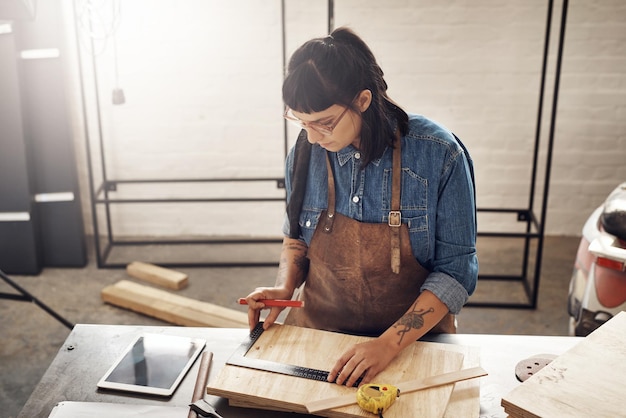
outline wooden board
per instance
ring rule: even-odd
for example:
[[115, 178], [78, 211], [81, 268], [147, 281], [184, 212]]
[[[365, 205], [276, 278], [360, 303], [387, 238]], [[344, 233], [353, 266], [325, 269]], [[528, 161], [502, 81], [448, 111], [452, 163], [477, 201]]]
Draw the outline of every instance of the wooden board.
[[626, 391], [623, 386], [626, 375], [626, 312], [621, 312], [588, 336], [581, 342], [554, 360], [537, 373], [503, 397], [502, 406], [511, 417], [611, 417], [626, 416]]
[[234, 328], [248, 328], [247, 314], [242, 312], [205, 302], [173, 294], [166, 291], [139, 284], [125, 280], [121, 280], [115, 284], [104, 288], [101, 292], [101, 297], [105, 302], [128, 309], [172, 323], [187, 326], [194, 326]]
[[126, 270], [129, 276], [163, 287], [175, 290], [182, 289], [188, 285], [188, 275], [181, 272], [165, 268], [152, 264], [136, 261], [127, 265]]
[[[455, 384], [443, 418], [478, 418], [480, 414], [480, 380], [474, 380], [459, 382]], [[424, 343], [431, 347], [460, 353], [464, 355], [462, 368], [467, 369], [480, 366], [480, 351], [478, 347], [474, 347], [450, 344], [428, 343]], [[263, 409], [269, 409], [266, 400], [259, 403], [249, 401], [240, 401], [238, 398], [230, 399], [229, 404], [233, 406]], [[273, 407], [274, 410], [283, 410], [278, 408]], [[287, 411], [292, 411], [288, 408]], [[389, 415], [386, 412], [385, 416]]]
[[[239, 367], [226, 365], [215, 379], [209, 382], [206, 393], [228, 398], [231, 405], [304, 413], [308, 413], [303, 404], [309, 401], [356, 393], [356, 389], [334, 384]], [[262, 334], [246, 356], [323, 370], [329, 370], [339, 356], [353, 344], [369, 340], [368, 338], [284, 325], [275, 325]], [[401, 353], [374, 381], [381, 383], [397, 383], [457, 370], [462, 367], [465, 353], [471, 352], [469, 363], [478, 363], [477, 351], [465, 349], [455, 345], [416, 342]], [[454, 385], [450, 385], [402, 395], [385, 414], [385, 418], [418, 416], [441, 417], [446, 413]], [[462, 390], [457, 397], [458, 404], [462, 409], [452, 407], [448, 416], [479, 416], [479, 398], [477, 380], [459, 383]], [[327, 411], [321, 411], [317, 415], [336, 418], [359, 417], [373, 417], [370, 413], [362, 411], [356, 404]]]

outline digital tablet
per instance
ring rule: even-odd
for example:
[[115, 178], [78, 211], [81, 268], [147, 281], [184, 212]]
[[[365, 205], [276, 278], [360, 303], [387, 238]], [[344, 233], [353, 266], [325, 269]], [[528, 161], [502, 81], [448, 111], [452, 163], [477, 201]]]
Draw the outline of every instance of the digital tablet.
[[100, 388], [166, 396], [171, 396], [174, 392], [203, 349], [206, 343], [204, 339], [155, 334], [143, 334], [135, 339], [100, 380], [97, 385]]

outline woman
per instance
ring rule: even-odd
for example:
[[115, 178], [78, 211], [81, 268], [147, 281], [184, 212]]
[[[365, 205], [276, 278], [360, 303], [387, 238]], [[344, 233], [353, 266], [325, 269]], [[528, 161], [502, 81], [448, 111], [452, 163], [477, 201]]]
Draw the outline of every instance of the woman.
[[[351, 386], [362, 376], [362, 383], [370, 382], [402, 349], [429, 332], [456, 332], [454, 318], [475, 289], [478, 269], [475, 247], [476, 225], [472, 162], [465, 148], [449, 130], [422, 116], [408, 115], [387, 96], [383, 73], [368, 46], [348, 28], [338, 28], [329, 36], [308, 41], [293, 54], [283, 86], [283, 99], [286, 105], [285, 117], [302, 127], [298, 141], [289, 154], [286, 165], [287, 211], [279, 270], [275, 286], [258, 288], [247, 297], [250, 327], [257, 325], [264, 306], [260, 299], [292, 299], [297, 288], [301, 291], [298, 297], [306, 302], [304, 309], [291, 309], [284, 323], [313, 328], [377, 337], [368, 342], [356, 345], [339, 357], [327, 380]], [[273, 307], [265, 319], [264, 329], [275, 322], [282, 309]]]

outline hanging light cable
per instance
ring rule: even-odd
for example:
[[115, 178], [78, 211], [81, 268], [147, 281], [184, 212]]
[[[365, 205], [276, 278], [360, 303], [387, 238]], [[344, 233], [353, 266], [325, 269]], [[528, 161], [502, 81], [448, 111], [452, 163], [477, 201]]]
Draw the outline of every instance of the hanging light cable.
[[120, 86], [119, 81], [118, 58], [117, 43], [117, 39], [115, 34], [113, 34], [112, 38], [114, 61], [115, 80], [115, 84], [112, 93], [112, 103], [115, 105], [120, 105], [125, 103], [125, 97], [123, 89]]
[[124, 92], [120, 86], [119, 79], [117, 39], [116, 35], [121, 22], [121, 4], [120, 0], [74, 0], [76, 16], [80, 33], [76, 34], [79, 37], [80, 43], [94, 57], [102, 55], [106, 50], [108, 45], [112, 45], [112, 49], [114, 66], [114, 87], [112, 91], [112, 101], [114, 105], [120, 105], [125, 103], [125, 97]]

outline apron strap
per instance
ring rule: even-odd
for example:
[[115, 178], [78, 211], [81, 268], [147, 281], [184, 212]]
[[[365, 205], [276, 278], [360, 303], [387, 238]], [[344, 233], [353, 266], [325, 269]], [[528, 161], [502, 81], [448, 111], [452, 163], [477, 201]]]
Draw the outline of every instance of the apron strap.
[[391, 229], [390, 239], [391, 249], [391, 268], [394, 274], [399, 274], [401, 261], [400, 250], [400, 232], [401, 220], [400, 203], [401, 181], [401, 140], [399, 131], [396, 131], [396, 142], [393, 151], [392, 186], [392, 192], [391, 209], [388, 218], [388, 223]]
[[328, 183], [328, 207], [326, 213], [325, 219], [323, 220], [324, 232], [331, 233], [334, 221], [335, 209], [335, 186], [333, 173], [330, 161], [330, 154], [326, 151], [326, 160]]

